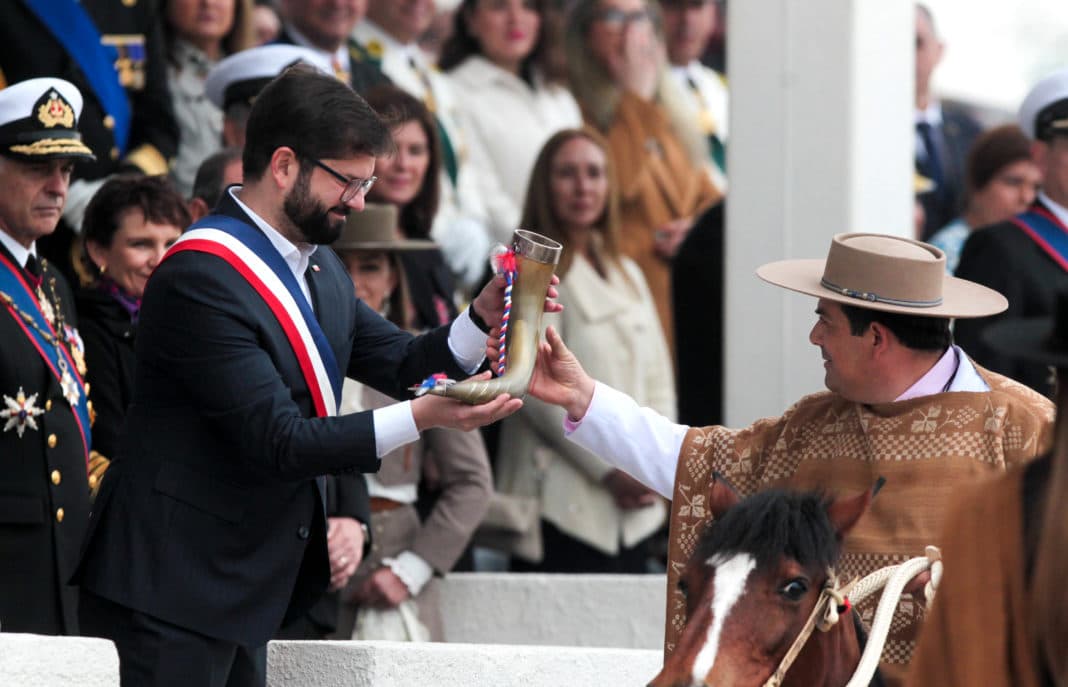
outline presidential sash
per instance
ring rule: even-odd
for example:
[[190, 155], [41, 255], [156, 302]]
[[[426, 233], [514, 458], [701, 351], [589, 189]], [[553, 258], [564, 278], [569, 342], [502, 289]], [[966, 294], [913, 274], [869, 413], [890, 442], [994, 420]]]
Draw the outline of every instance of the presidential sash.
[[210, 215], [196, 223], [166, 252], [163, 261], [182, 251], [194, 251], [211, 254], [223, 259], [254, 289], [274, 315], [290, 344], [312, 398], [317, 417], [336, 416], [341, 396], [342, 377], [333, 351], [295, 277], [270, 241], [260, 230], [234, 218], [220, 215]]
[[78, 66], [103, 108], [114, 120], [113, 136], [121, 155], [126, 151], [132, 115], [126, 92], [120, 82], [116, 66], [120, 56], [116, 46], [104, 45], [97, 27], [80, 2], [73, 0], [23, 0], [26, 7], [34, 13]]
[[1068, 228], [1054, 215], [1046, 208], [1036, 204], [1031, 209], [1010, 220], [1022, 230], [1053, 260], [1064, 270], [1068, 273]]
[[58, 334], [44, 314], [34, 292], [22, 275], [21, 270], [6, 256], [0, 251], [0, 295], [7, 311], [34, 347], [60, 386], [64, 396], [70, 404], [82, 441], [87, 467], [91, 440], [91, 424], [89, 407], [84, 381], [79, 375], [78, 368], [70, 352], [62, 343], [73, 338], [73, 332]]

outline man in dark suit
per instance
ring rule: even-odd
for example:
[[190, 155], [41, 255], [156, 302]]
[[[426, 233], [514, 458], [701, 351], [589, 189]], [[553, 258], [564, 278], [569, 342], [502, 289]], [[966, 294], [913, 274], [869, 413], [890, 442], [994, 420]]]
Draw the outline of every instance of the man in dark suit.
[[952, 107], [937, 100], [931, 92], [931, 77], [943, 54], [944, 46], [936, 31], [933, 16], [927, 6], [916, 4], [916, 91], [915, 114], [916, 137], [915, 165], [918, 173], [934, 182], [934, 189], [919, 196], [925, 215], [923, 235], [919, 238], [925, 240], [960, 214], [963, 209], [964, 173], [966, 156], [972, 144], [983, 128], [971, 115], [957, 107]]
[[96, 159], [79, 161], [76, 165], [62, 220], [56, 231], [43, 239], [38, 249], [70, 277], [74, 274], [69, 251], [74, 236], [80, 231], [82, 214], [90, 198], [108, 176], [124, 170], [153, 175], [168, 174], [170, 158], [176, 153], [179, 134], [168, 89], [158, 2], [104, 0], [16, 0], [5, 2], [0, 30], [0, 86], [36, 77], [60, 77], [76, 85], [84, 99], [84, 110], [78, 122], [86, 145], [91, 149]]
[[102, 484], [77, 576], [82, 586], [82, 631], [116, 641], [124, 685], [263, 685], [267, 641], [285, 621], [298, 617], [322, 594], [330, 578], [322, 475], [377, 470], [380, 458], [433, 425], [472, 429], [516, 411], [522, 402], [505, 396], [478, 407], [429, 396], [364, 413], [334, 417], [343, 373], [398, 398], [432, 371], [462, 378], [482, 364], [487, 327], [499, 322], [503, 299], [499, 282], [482, 291], [456, 321], [417, 338], [399, 330], [358, 301], [341, 261], [323, 245], [337, 238], [348, 212], [361, 210], [377, 156], [389, 146], [389, 131], [358, 95], [332, 77], [296, 65], [260, 92], [250, 115], [243, 161], [245, 186], [230, 189], [216, 213], [193, 227], [172, 249], [149, 281], [141, 310], [135, 399], [128, 413], [127, 437]]
[[46, 634], [77, 634], [77, 589], [66, 584], [76, 563], [89, 513], [88, 469], [90, 426], [82, 342], [77, 332], [73, 299], [65, 279], [37, 254], [37, 240], [55, 230], [64, 205], [75, 160], [93, 158], [77, 131], [77, 118], [82, 108], [82, 96], [73, 84], [54, 78], [26, 80], [0, 91], [0, 255], [0, 465], [0, 630]]
[[373, 64], [365, 60], [362, 49], [350, 36], [353, 29], [363, 18], [366, 3], [361, 0], [344, 0], [340, 3], [333, 0], [281, 0], [281, 11], [283, 26], [275, 43], [300, 45], [316, 51], [328, 63], [336, 77], [350, 85], [361, 95], [374, 86], [391, 83], [390, 79]]
[[1057, 294], [1068, 287], [1068, 69], [1062, 69], [1034, 85], [1019, 109], [1018, 124], [1032, 141], [1031, 154], [1043, 177], [1042, 187], [1030, 209], [1009, 221], [973, 231], [964, 245], [956, 275], [991, 287], [1005, 295], [1009, 303], [1008, 310], [998, 316], [957, 322], [954, 337], [982, 365], [1013, 378], [1051, 397], [1054, 393], [1053, 378], [1047, 366], [1023, 360], [1003, 353], [988, 344], [982, 333], [990, 324], [1003, 318], [1048, 317], [1054, 314]]

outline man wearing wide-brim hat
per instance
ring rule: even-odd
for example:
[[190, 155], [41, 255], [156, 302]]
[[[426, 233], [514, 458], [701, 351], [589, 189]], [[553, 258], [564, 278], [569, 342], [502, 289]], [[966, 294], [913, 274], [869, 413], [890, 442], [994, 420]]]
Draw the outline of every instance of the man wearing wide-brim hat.
[[[923, 553], [926, 544], [939, 544], [946, 498], [960, 485], [1030, 459], [1050, 447], [1053, 409], [1048, 399], [1016, 382], [976, 366], [952, 340], [950, 319], [980, 317], [1005, 310], [1005, 298], [988, 288], [944, 274], [945, 257], [940, 249], [914, 240], [873, 234], [839, 234], [833, 238], [827, 260], [788, 260], [766, 264], [756, 271], [764, 281], [819, 298], [810, 341], [820, 349], [828, 391], [804, 397], [779, 417], [763, 419], [744, 429], [680, 426], [638, 406], [625, 395], [591, 379], [552, 329], [542, 347], [530, 394], [568, 410], [568, 436], [672, 500], [666, 646], [670, 653], [686, 620], [686, 602], [677, 590], [677, 576], [710, 516], [707, 502], [713, 471], [725, 476], [744, 496], [772, 486], [843, 493], [865, 491], [882, 475], [888, 482], [845, 544], [838, 572], [852, 578]], [[883, 654], [885, 678], [896, 685], [908, 660], [924, 612], [907, 595], [901, 603]], [[874, 607], [870, 601], [857, 610], [869, 622]]]
[[1043, 182], [1031, 207], [1025, 212], [1007, 221], [973, 231], [963, 248], [956, 274], [998, 290], [1008, 298], [1009, 308], [996, 317], [959, 322], [955, 330], [956, 338], [980, 364], [1013, 378], [1047, 395], [1053, 394], [1051, 379], [1045, 367], [1034, 362], [1014, 357], [990, 345], [982, 336], [983, 331], [994, 322], [1002, 319], [1049, 316], [1054, 312], [1055, 295], [1068, 287], [1068, 68], [1062, 68], [1035, 84], [1020, 106], [1017, 119], [1020, 127], [1032, 141], [1031, 158], [1042, 172]]
[[83, 98], [75, 85], [61, 79], [43, 78], [20, 82], [0, 91], [0, 343], [0, 559], [0, 627], [5, 631], [45, 634], [77, 634], [77, 589], [66, 585], [79, 552], [89, 512], [88, 470], [91, 415], [81, 339], [78, 335], [71, 291], [61, 274], [38, 255], [37, 240], [54, 232], [63, 212], [75, 160], [93, 159], [77, 128]]

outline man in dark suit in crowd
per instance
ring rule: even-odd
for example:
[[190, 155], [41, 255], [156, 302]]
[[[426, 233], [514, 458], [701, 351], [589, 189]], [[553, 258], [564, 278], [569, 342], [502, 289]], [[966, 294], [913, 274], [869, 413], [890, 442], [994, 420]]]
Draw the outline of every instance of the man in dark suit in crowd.
[[102, 0], [10, 0], [4, 3], [0, 31], [0, 86], [36, 77], [60, 77], [73, 83], [84, 97], [84, 110], [78, 122], [86, 145], [91, 149], [96, 159], [79, 161], [74, 171], [62, 220], [56, 231], [41, 241], [40, 251], [71, 279], [73, 275], [70, 248], [89, 200], [110, 174], [129, 171], [153, 175], [168, 174], [170, 158], [176, 153], [179, 134], [168, 88], [158, 2]]
[[25, 81], [0, 91], [0, 255], [0, 464], [0, 630], [46, 634], [77, 634], [77, 589], [66, 584], [76, 562], [89, 514], [87, 471], [90, 436], [87, 388], [82, 382], [85, 370], [71, 292], [64, 278], [37, 255], [37, 240], [54, 231], [62, 213], [75, 160], [93, 157], [76, 129], [83, 99], [75, 86], [63, 80], [46, 78]]
[[931, 77], [942, 57], [945, 46], [936, 31], [933, 15], [925, 5], [916, 4], [916, 91], [915, 114], [916, 137], [915, 164], [918, 173], [934, 182], [934, 189], [919, 196], [925, 215], [924, 230], [921, 239], [925, 240], [960, 214], [963, 209], [964, 173], [965, 161], [969, 148], [983, 128], [971, 115], [959, 108], [939, 102], [931, 93]]
[[389, 147], [389, 130], [358, 95], [334, 78], [297, 65], [266, 87], [252, 105], [243, 160], [244, 187], [230, 189], [216, 213], [197, 224], [173, 247], [148, 283], [141, 312], [136, 397], [129, 411], [127, 437], [102, 484], [80, 567], [83, 632], [116, 641], [124, 685], [262, 685], [265, 681], [266, 642], [284, 622], [300, 616], [325, 590], [331, 577], [322, 475], [377, 470], [380, 458], [433, 425], [471, 429], [515, 412], [522, 401], [502, 396], [479, 407], [429, 395], [373, 411], [335, 417], [343, 374], [398, 398], [432, 371], [459, 378], [476, 370], [484, 359], [485, 331], [499, 322], [504, 299], [499, 281], [484, 289], [454, 322], [416, 338], [401, 331], [358, 302], [345, 268], [325, 245], [337, 237], [349, 212], [360, 210], [373, 179], [374, 159]]
[[987, 343], [983, 333], [990, 324], [1003, 318], [1050, 317], [1054, 314], [1057, 294], [1068, 287], [1068, 134], [1068, 69], [1061, 69], [1034, 85], [1019, 109], [1018, 124], [1032, 141], [1031, 154], [1043, 177], [1042, 187], [1030, 209], [1011, 220], [973, 231], [963, 247], [956, 275], [991, 287], [1005, 295], [1009, 303], [1008, 309], [999, 316], [956, 322], [955, 337], [981, 365], [1011, 377], [1053, 398], [1054, 382], [1048, 366], [1026, 361], [998, 350]]

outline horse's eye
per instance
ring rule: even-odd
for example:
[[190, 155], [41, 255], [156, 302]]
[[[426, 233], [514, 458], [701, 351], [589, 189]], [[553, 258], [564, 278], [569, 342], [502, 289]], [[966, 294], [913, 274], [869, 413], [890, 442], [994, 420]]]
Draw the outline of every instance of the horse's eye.
[[804, 596], [808, 590], [808, 584], [803, 578], [795, 578], [782, 585], [779, 590], [779, 594], [787, 600], [793, 602], [800, 601]]

